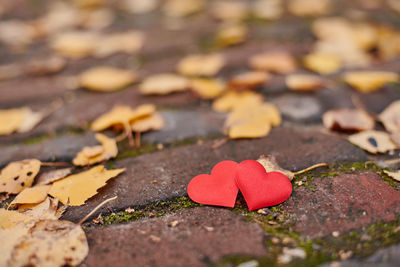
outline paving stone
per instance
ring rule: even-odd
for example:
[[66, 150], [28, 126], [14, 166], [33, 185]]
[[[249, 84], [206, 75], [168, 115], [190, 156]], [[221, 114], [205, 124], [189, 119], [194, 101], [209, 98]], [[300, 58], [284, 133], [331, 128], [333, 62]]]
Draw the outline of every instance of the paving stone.
[[[226, 209], [205, 207], [201, 207], [180, 211], [174, 214], [152, 219], [145, 219], [124, 225], [116, 225], [103, 228], [86, 229], [90, 250], [89, 255], [83, 264], [87, 266], [128, 266], [132, 265], [139, 266], [207, 266], [225, 256], [236, 254], [254, 256], [260, 256], [266, 253], [264, 245], [264, 232], [257, 224], [246, 222], [244, 217], [237, 215]], [[176, 219], [180, 223], [175, 227], [167, 226]]]
[[270, 102], [274, 103], [278, 108], [283, 115], [284, 119], [288, 119], [294, 121], [308, 122], [309, 121], [320, 121], [321, 116], [322, 112], [322, 108], [317, 98], [312, 96], [307, 95], [285, 94], [275, 98], [271, 98]]
[[388, 247], [379, 249], [372, 255], [364, 259], [352, 259], [340, 262], [328, 263], [321, 265], [321, 267], [337, 266], [340, 267], [396, 267], [400, 265], [400, 245], [396, 244]]
[[395, 190], [381, 179], [377, 174], [369, 172], [364, 172], [357, 174], [345, 174], [332, 178], [316, 178], [313, 183], [317, 189], [311, 190], [304, 187], [297, 188], [285, 205], [285, 210], [290, 213], [295, 215], [296, 224], [294, 228], [305, 236], [314, 237], [319, 237], [328, 235], [335, 231], [342, 233], [350, 230], [355, 229], [381, 221], [391, 221], [395, 220], [397, 215], [400, 211], [400, 192]]
[[115, 168], [127, 168], [125, 172], [115, 179], [110, 180], [108, 184], [101, 190], [99, 194], [88, 200], [86, 205], [79, 207], [70, 207], [65, 214], [64, 218], [76, 221], [85, 215], [104, 199], [118, 195], [118, 199], [110, 203], [110, 207], [118, 210], [132, 206], [141, 206], [164, 199], [169, 199], [186, 194], [186, 187], [191, 178], [202, 173], [209, 173], [214, 165], [223, 160], [231, 160], [240, 161], [248, 159], [256, 159], [263, 154], [274, 154], [282, 167], [292, 170], [298, 170], [320, 162], [353, 161], [365, 161], [367, 158], [364, 152], [337, 136], [323, 134], [313, 131], [299, 131], [282, 128], [275, 128], [268, 137], [250, 140], [239, 140], [231, 141], [215, 150], [210, 149], [212, 142], [206, 142], [200, 145], [191, 145], [167, 149], [163, 151], [142, 155], [137, 157], [120, 160], [115, 163]]

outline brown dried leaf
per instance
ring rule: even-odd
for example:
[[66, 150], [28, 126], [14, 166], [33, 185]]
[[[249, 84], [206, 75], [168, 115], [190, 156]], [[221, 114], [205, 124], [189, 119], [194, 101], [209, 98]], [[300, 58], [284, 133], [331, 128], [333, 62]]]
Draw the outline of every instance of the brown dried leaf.
[[388, 171], [389, 170], [384, 170], [385, 173], [389, 176], [395, 180], [400, 182], [400, 170], [398, 170], [394, 172]]
[[9, 164], [3, 168], [0, 174], [0, 192], [6, 192], [12, 194], [16, 194], [20, 192], [25, 188], [31, 186], [35, 177], [40, 170], [41, 162], [35, 159], [28, 159], [26, 160], [13, 162]]
[[332, 130], [353, 132], [358, 131], [372, 130], [375, 126], [375, 122], [373, 118], [364, 111], [357, 109], [341, 108], [343, 109], [337, 109], [328, 111], [324, 113], [322, 118], [324, 126]]
[[219, 72], [224, 65], [225, 61], [223, 57], [219, 54], [211, 54], [207, 55], [196, 54], [187, 56], [179, 61], [177, 68], [178, 72], [183, 75], [188, 76], [213, 76]]
[[13, 251], [9, 262], [10, 266], [75, 266], [79, 264], [84, 260], [88, 253], [89, 249], [86, 237], [84, 232], [80, 226], [68, 221], [52, 220], [42, 220], [37, 223], [30, 229], [28, 234], [23, 237]]
[[249, 61], [249, 65], [254, 69], [262, 71], [268, 71], [280, 73], [284, 73], [284, 74], [292, 72], [296, 70], [297, 66], [295, 60], [289, 53], [281, 51], [275, 52], [267, 52], [250, 57]]
[[28, 216], [37, 221], [45, 219], [54, 220], [59, 219], [62, 215], [66, 208], [66, 206], [61, 206], [63, 207], [58, 208], [58, 200], [53, 198], [47, 197], [44, 201], [38, 204], [23, 204], [18, 206], [18, 211], [19, 211], [23, 214]]
[[54, 197], [55, 197], [61, 201], [64, 204], [68, 202], [70, 206], [80, 206], [84, 204], [86, 200], [98, 193], [97, 190], [105, 185], [108, 180], [117, 176], [121, 173], [125, 171], [125, 169], [106, 170], [102, 165], [93, 167], [89, 170], [76, 174], [68, 176], [65, 178], [54, 182], [50, 190], [49, 194]]
[[305, 67], [320, 74], [331, 74], [335, 73], [340, 70], [341, 66], [342, 68], [342, 63], [341, 59], [336, 56], [327, 54], [316, 53], [312, 53], [307, 55], [306, 55], [303, 60]]
[[80, 86], [84, 87], [91, 90], [107, 92], [119, 90], [124, 88], [133, 83], [136, 79], [136, 75], [131, 71], [117, 68], [107, 67], [94, 67], [83, 72], [79, 77], [79, 82]]
[[271, 155], [262, 155], [257, 161], [261, 164], [263, 165], [267, 172], [271, 172], [273, 171], [280, 172], [286, 176], [291, 180], [292, 180], [295, 175], [295, 173], [294, 173], [279, 166], [279, 165], [277, 162], [275, 157]]
[[400, 134], [400, 100], [399, 100], [392, 102], [379, 116], [380, 121], [384, 124], [386, 130], [392, 133]]
[[43, 184], [41, 185], [49, 184], [53, 182], [63, 178], [72, 173], [72, 168], [62, 168], [64, 169], [60, 169], [54, 170], [41, 174], [37, 180], [36, 184], [39, 185]]
[[1, 229], [0, 227], [0, 240], [2, 240], [2, 242], [0, 242], [0, 266], [9, 266], [8, 262], [11, 257], [14, 248], [26, 234], [27, 234], [30, 227], [26, 226], [26, 225], [21, 223], [11, 228], [5, 229]]
[[164, 95], [169, 94], [175, 92], [185, 91], [189, 86], [189, 80], [184, 77], [174, 74], [166, 73], [158, 74], [152, 75], [146, 78], [140, 85], [140, 90], [141, 94], [146, 94]]
[[268, 82], [270, 78], [270, 76], [268, 73], [264, 72], [250, 71], [251, 72], [246, 72], [235, 76], [230, 79], [229, 83], [229, 87], [236, 90], [250, 90], [255, 89]]
[[[108, 160], [108, 159], [116, 157], [118, 153], [117, 145], [115, 139], [110, 138], [102, 134], [98, 133], [94, 137], [103, 145], [99, 146], [89, 147], [84, 147], [76, 156], [73, 160], [73, 164], [79, 166], [93, 165], [93, 164]], [[95, 149], [95, 151], [92, 150]]]
[[60, 71], [65, 67], [67, 63], [65, 59], [57, 56], [50, 56], [49, 58], [32, 60], [26, 63], [27, 64], [23, 67], [25, 74], [36, 76], [38, 76], [52, 74], [56, 73]]
[[354, 134], [348, 137], [348, 140], [352, 143], [369, 152], [373, 154], [380, 153], [384, 153], [388, 151], [396, 149], [397, 147], [393, 142], [388, 134], [384, 132], [378, 131], [371, 130], [365, 131], [360, 133]]
[[318, 90], [324, 86], [324, 80], [320, 77], [315, 75], [303, 74], [292, 74], [287, 76], [286, 75], [285, 83], [286, 81], [286, 86], [291, 90], [295, 91], [310, 92], [314, 92]]

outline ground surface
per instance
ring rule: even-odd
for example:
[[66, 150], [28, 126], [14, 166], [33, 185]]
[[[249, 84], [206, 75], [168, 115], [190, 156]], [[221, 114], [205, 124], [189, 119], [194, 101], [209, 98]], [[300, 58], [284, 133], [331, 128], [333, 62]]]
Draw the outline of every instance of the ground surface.
[[[232, 140], [216, 149], [210, 149], [214, 142], [222, 137], [221, 128], [225, 115], [210, 110], [211, 102], [200, 100], [189, 92], [160, 97], [140, 96], [136, 84], [118, 92], [106, 94], [65, 88], [60, 81], [67, 76], [77, 74], [91, 66], [104, 65], [133, 68], [140, 62], [139, 72], [142, 76], [157, 72], [174, 72], [176, 64], [183, 55], [208, 50], [204, 43], [212, 36], [217, 23], [205, 14], [194, 15], [178, 30], [167, 30], [161, 14], [154, 12], [149, 15], [119, 15], [109, 31], [134, 28], [143, 30], [149, 37], [142, 52], [134, 55], [115, 55], [102, 59], [88, 58], [70, 61], [63, 71], [53, 76], [37, 77], [26, 77], [0, 82], [0, 105], [2, 109], [27, 105], [35, 109], [61, 98], [65, 104], [31, 132], [0, 137], [0, 165], [4, 166], [12, 161], [35, 157], [43, 161], [70, 161], [83, 146], [97, 144], [87, 124], [117, 104], [137, 105], [150, 102], [157, 105], [167, 122], [165, 129], [143, 135], [143, 146], [139, 149], [129, 147], [126, 141], [119, 143], [119, 157], [105, 164], [109, 167], [126, 167], [126, 172], [112, 180], [83, 206], [69, 208], [62, 219], [77, 222], [104, 199], [117, 195], [118, 199], [99, 210], [93, 218], [102, 213], [103, 223], [97, 224], [90, 221], [84, 224], [91, 252], [81, 266], [235, 266], [246, 261], [249, 266], [270, 266], [285, 261], [280, 257], [289, 249], [301, 249], [307, 253], [305, 258], [294, 258], [289, 265], [358, 266], [398, 266], [400, 262], [400, 184], [387, 177], [377, 165], [364, 162], [391, 157], [398, 158], [398, 151], [393, 155], [372, 156], [351, 144], [341, 136], [324, 130], [320, 119], [323, 112], [334, 107], [352, 107], [350, 96], [357, 93], [340, 82], [333, 90], [327, 88], [312, 94], [301, 94], [290, 92], [284, 87], [282, 75], [275, 75], [270, 84], [260, 88], [267, 100], [277, 104], [283, 115], [283, 124], [273, 130], [267, 137], [250, 140]], [[244, 202], [240, 196], [234, 209], [199, 206], [187, 197], [186, 187], [191, 178], [201, 173], [208, 173], [216, 162], [228, 159], [238, 161], [257, 158], [263, 154], [274, 154], [282, 167], [293, 171], [302, 169], [315, 163], [326, 162], [331, 166], [295, 176], [293, 194], [284, 204], [264, 209], [264, 213], [248, 212]], [[315, 40], [309, 29], [311, 19], [287, 15], [284, 19], [272, 22], [249, 21], [250, 38], [243, 44], [221, 50], [228, 62], [220, 77], [225, 77], [245, 69], [248, 57], [255, 53], [279, 46], [292, 52], [297, 56], [308, 51]], [[400, 89], [395, 85], [390, 85], [375, 93], [358, 95], [369, 110], [379, 112], [395, 99], [400, 99]], [[27, 58], [44, 57], [52, 52], [41, 43], [31, 46], [24, 53], [14, 54], [5, 46], [1, 47], [0, 63], [24, 62]], [[32, 18], [42, 11], [44, 3], [40, 1], [15, 1], [14, 6], [3, 18]], [[400, 27], [400, 16], [388, 10], [357, 10], [356, 0], [353, 7], [348, 7], [347, 11], [362, 12], [369, 20]], [[400, 60], [371, 66], [375, 68], [396, 71], [400, 70]], [[338, 8], [344, 1], [335, 1], [337, 7], [335, 13], [346, 15], [346, 9]], [[157, 149], [157, 144], [163, 144], [163, 149]]]

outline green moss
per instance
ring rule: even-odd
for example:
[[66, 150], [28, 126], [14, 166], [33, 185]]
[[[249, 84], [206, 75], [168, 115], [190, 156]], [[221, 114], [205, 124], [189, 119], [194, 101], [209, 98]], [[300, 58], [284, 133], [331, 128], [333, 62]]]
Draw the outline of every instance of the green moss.
[[45, 135], [41, 135], [39, 136], [38, 136], [26, 139], [23, 140], [23, 144], [26, 145], [33, 145], [38, 144], [49, 138], [49, 136]]
[[135, 147], [130, 147], [127, 141], [126, 142], [122, 142], [119, 144], [119, 151], [121, 151], [116, 158], [116, 160], [118, 160], [129, 157], [135, 157], [144, 154], [153, 152], [158, 150], [156, 145], [155, 144], [147, 143], [142, 143], [140, 147], [139, 148]]
[[160, 217], [165, 215], [168, 213], [175, 212], [183, 209], [187, 209], [197, 207], [202, 205], [196, 203], [192, 201], [187, 197], [183, 196], [184, 197], [178, 197], [171, 200], [157, 202], [148, 206], [136, 208], [130, 212], [126, 211], [122, 211], [115, 213], [108, 214], [103, 216], [103, 226], [112, 224], [117, 223], [130, 222], [135, 221], [142, 218], [149, 217]]

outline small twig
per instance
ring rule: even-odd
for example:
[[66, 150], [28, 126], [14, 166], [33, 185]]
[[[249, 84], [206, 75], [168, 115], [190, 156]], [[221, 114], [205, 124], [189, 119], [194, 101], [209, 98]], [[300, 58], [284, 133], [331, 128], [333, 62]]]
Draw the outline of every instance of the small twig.
[[305, 169], [295, 172], [293, 173], [296, 175], [304, 173], [311, 170], [319, 167], [328, 166], [328, 164], [326, 163], [318, 163], [320, 164], [316, 164], [309, 167]]
[[61, 166], [70, 166], [70, 163], [66, 162], [41, 162], [41, 166], [52, 166], [56, 167]]
[[141, 145], [141, 132], [135, 132], [135, 144], [138, 149]]
[[109, 202], [113, 201], [113, 200], [117, 199], [117, 196], [107, 199], [94, 208], [93, 210], [77, 223], [77, 225], [81, 225], [84, 222], [96, 212], [96, 211]]
[[124, 124], [124, 128], [128, 138], [129, 144], [132, 148], [135, 144], [135, 143], [132, 132], [131, 125], [130, 127], [129, 123], [125, 123], [127, 124]]
[[229, 141], [229, 139], [230, 138], [226, 137], [222, 139], [220, 139], [218, 140], [214, 142], [215, 143], [211, 146], [211, 150], [212, 148], [213, 150], [218, 148], [220, 147]]

